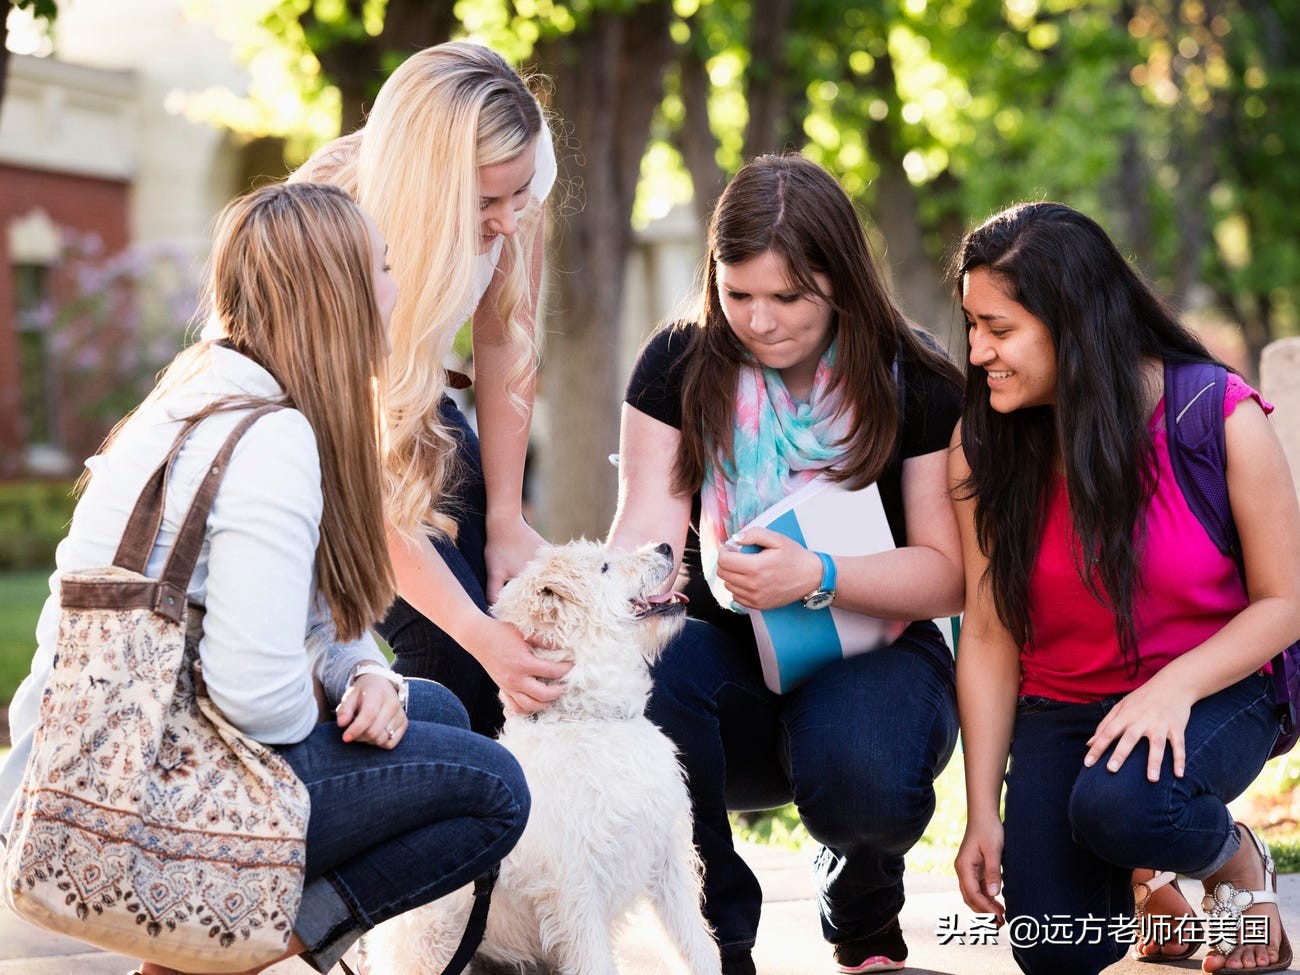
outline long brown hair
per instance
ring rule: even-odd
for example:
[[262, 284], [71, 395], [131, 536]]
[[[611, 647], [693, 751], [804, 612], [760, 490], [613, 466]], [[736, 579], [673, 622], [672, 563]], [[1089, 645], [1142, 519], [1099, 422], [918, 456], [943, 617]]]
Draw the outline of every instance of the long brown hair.
[[[821, 167], [797, 154], [759, 156], [741, 168], [718, 200], [711, 218], [701, 280], [700, 309], [695, 320], [682, 326], [691, 333], [683, 374], [683, 426], [674, 473], [674, 488], [681, 493], [692, 493], [702, 485], [706, 465], [731, 449], [735, 417], [734, 395], [740, 368], [752, 360], [724, 317], [717, 291], [716, 264], [740, 264], [770, 251], [785, 260], [793, 287], [802, 293], [821, 296], [831, 307], [837, 346], [832, 382], [853, 414], [853, 425], [843, 444], [843, 459], [827, 474], [856, 488], [876, 481], [892, 457], [901, 423], [901, 408], [893, 375], [894, 358], [905, 348], [914, 361], [959, 386], [960, 374], [942, 354], [918, 338], [886, 288], [855, 209], [837, 181]], [[831, 295], [821, 293], [813, 274], [829, 278]]]
[[395, 585], [385, 539], [379, 453], [379, 396], [388, 349], [387, 333], [375, 299], [370, 238], [358, 205], [344, 192], [328, 185], [302, 183], [269, 186], [230, 203], [218, 220], [211, 260], [210, 303], [232, 344], [268, 369], [284, 389], [289, 403], [306, 417], [316, 436], [321, 469], [323, 509], [316, 563], [319, 590], [329, 605], [340, 638], [355, 639], [385, 612], [394, 597]]
[[[218, 217], [199, 322], [214, 314], [222, 321], [227, 343], [268, 370], [286, 392], [276, 401], [301, 411], [314, 431], [321, 471], [323, 510], [315, 559], [318, 588], [330, 609], [339, 638], [355, 639], [385, 613], [396, 592], [386, 545], [379, 460], [381, 393], [388, 348], [386, 330], [376, 304], [368, 233], [358, 206], [340, 189], [318, 184], [273, 184], [230, 202]], [[178, 353], [144, 402], [154, 402], [205, 369], [213, 344], [205, 341]], [[190, 418], [196, 420], [219, 411], [261, 405], [264, 399], [237, 395], [210, 404]], [[135, 411], [116, 426], [99, 450], [105, 451]]]

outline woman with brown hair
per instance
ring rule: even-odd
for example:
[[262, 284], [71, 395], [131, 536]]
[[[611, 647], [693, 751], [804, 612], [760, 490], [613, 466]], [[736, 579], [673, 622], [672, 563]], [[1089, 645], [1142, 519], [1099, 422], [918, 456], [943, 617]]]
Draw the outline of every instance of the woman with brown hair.
[[[278, 750], [311, 797], [306, 839], [306, 883], [288, 949], [324, 973], [362, 932], [381, 921], [447, 893], [485, 873], [513, 847], [527, 818], [528, 795], [519, 766], [503, 748], [469, 731], [464, 710], [445, 689], [424, 680], [407, 683], [389, 670], [367, 629], [392, 601], [393, 583], [384, 540], [379, 454], [379, 400], [388, 348], [387, 323], [397, 296], [378, 229], [346, 194], [328, 185], [269, 186], [232, 202], [218, 219], [207, 299], [223, 336], [180, 352], [156, 388], [86, 464], [91, 475], [59, 552], [51, 591], [37, 627], [38, 651], [9, 712], [14, 751], [0, 781], [7, 806], [32, 740], [58, 634], [60, 574], [113, 563], [115, 550], [147, 478], [161, 465], [186, 422], [196, 421], [169, 469], [160, 533], [144, 572], [159, 579], [189, 506], [227, 436], [254, 408], [281, 407], [256, 419], [234, 448], [210, 511], [187, 600], [202, 612], [198, 656], [209, 698], [238, 732]], [[172, 970], [145, 960], [143, 975], [170, 975]]]
[[[903, 854], [920, 838], [934, 810], [933, 780], [949, 759], [957, 733], [952, 658], [931, 618], [955, 612], [962, 598], [960, 544], [945, 482], [946, 447], [961, 406], [957, 369], [908, 323], [886, 289], [851, 201], [828, 172], [799, 156], [763, 156], [741, 168], [719, 200], [710, 224], [698, 315], [652, 336], [634, 370], [624, 407], [619, 470], [621, 499], [608, 544], [619, 549], [666, 539], [691, 573], [693, 619], [657, 665], [649, 714], [680, 748], [694, 802], [696, 841], [704, 861], [706, 912], [720, 942], [724, 973], [749, 974], [762, 897], [755, 878], [733, 847], [727, 811], [771, 808], [792, 801], [821, 849], [817, 857], [822, 925], [841, 972], [893, 971], [902, 967], [908, 951], [897, 918], [903, 903]], [[878, 649], [829, 664], [783, 695], [765, 687], [748, 613], [800, 602], [810, 609], [838, 608], [896, 622], [897, 638]], [[876, 483], [896, 548], [856, 558], [818, 553], [770, 529], [744, 529], [750, 520], [820, 475], [854, 488]]]

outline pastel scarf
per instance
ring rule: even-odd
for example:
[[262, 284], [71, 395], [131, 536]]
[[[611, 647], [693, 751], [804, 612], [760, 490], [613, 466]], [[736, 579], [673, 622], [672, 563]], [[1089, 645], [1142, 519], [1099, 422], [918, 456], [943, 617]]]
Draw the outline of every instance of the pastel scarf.
[[717, 575], [718, 554], [723, 543], [768, 508], [817, 476], [843, 456], [843, 447], [837, 445], [851, 429], [849, 411], [842, 411], [840, 394], [830, 388], [836, 347], [834, 341], [818, 364], [807, 403], [795, 402], [776, 370], [755, 366], [742, 367], [737, 384], [733, 441], [730, 453], [707, 464], [701, 492], [700, 532], [702, 565], [710, 589], [721, 606], [743, 613]]

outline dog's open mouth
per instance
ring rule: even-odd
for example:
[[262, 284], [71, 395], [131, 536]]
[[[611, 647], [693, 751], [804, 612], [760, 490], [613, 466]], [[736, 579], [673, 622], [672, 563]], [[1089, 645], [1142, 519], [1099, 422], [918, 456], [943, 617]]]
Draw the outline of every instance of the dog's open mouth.
[[637, 618], [646, 618], [654, 615], [684, 612], [689, 600], [685, 594], [675, 591], [631, 601]]

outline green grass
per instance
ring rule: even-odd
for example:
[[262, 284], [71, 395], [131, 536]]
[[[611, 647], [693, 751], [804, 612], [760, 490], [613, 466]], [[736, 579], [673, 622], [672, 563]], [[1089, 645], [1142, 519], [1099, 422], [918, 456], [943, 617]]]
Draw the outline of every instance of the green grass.
[[50, 570], [24, 570], [0, 573], [0, 707], [7, 705], [21, 680], [27, 675], [35, 648], [35, 629], [41, 608], [48, 594], [48, 581]]
[[[934, 873], [951, 873], [953, 860], [962, 837], [965, 821], [965, 794], [960, 755], [956, 754], [936, 781], [936, 812], [923, 837], [906, 856], [907, 868]], [[812, 852], [817, 845], [802, 824], [793, 804], [769, 812], [732, 816], [733, 832], [744, 840]]]

